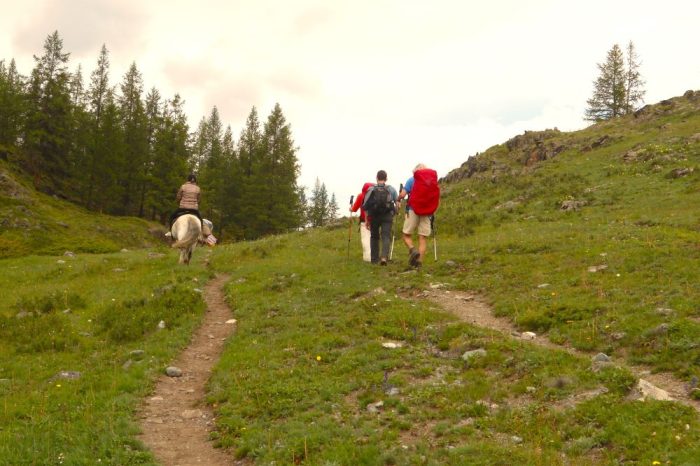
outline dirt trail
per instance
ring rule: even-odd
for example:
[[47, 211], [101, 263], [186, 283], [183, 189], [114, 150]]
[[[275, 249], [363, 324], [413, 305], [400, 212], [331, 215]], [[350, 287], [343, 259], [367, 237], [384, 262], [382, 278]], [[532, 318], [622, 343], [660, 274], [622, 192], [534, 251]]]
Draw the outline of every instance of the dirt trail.
[[[477, 326], [493, 329], [518, 339], [525, 339], [535, 344], [552, 349], [562, 350], [574, 355], [590, 358], [593, 354], [577, 350], [573, 348], [559, 345], [551, 342], [545, 336], [537, 335], [533, 338], [523, 338], [522, 334], [509, 319], [494, 316], [492, 308], [476, 296], [463, 292], [437, 289], [423, 292], [422, 296], [427, 298], [454, 314], [461, 320]], [[688, 396], [685, 383], [669, 373], [651, 373], [650, 368], [628, 364], [615, 358], [614, 363], [629, 370], [638, 378], [644, 380], [668, 393], [674, 400], [691, 407], [700, 412], [700, 401], [694, 400]]]
[[236, 461], [224, 451], [215, 448], [209, 440], [209, 434], [214, 424], [214, 416], [205, 402], [205, 385], [209, 378], [212, 369], [222, 352], [225, 339], [233, 333], [235, 325], [225, 323], [232, 317], [231, 312], [225, 302], [223, 286], [229, 277], [222, 275], [209, 282], [205, 287], [204, 296], [207, 306], [202, 325], [195, 332], [191, 342], [171, 365], [182, 369], [182, 377], [169, 377], [162, 375], [158, 380], [153, 394], [148, 397], [141, 412], [141, 422], [142, 434], [140, 438], [152, 451], [160, 463], [166, 466], [221, 465], [246, 464]]

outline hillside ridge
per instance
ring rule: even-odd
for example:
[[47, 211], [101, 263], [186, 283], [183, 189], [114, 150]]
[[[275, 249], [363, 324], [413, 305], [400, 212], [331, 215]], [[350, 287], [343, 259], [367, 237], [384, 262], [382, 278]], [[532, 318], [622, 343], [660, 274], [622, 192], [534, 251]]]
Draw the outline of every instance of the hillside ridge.
[[623, 135], [614, 133], [622, 126], [633, 129], [670, 115], [700, 111], [700, 91], [688, 90], [683, 95], [663, 100], [655, 104], [646, 105], [632, 114], [613, 120], [601, 121], [581, 130], [570, 132], [561, 132], [556, 128], [539, 131], [526, 131], [509, 139], [504, 143], [493, 146], [485, 151], [471, 156], [459, 167], [452, 170], [439, 181], [443, 183], [453, 183], [476, 176], [489, 177], [494, 182], [501, 174], [517, 174], [521, 171], [541, 162], [552, 159], [565, 151], [572, 150], [583, 153], [606, 146], [623, 139]]
[[62, 254], [66, 251], [96, 253], [114, 252], [126, 248], [152, 247], [162, 243], [163, 227], [148, 221], [131, 217], [116, 217], [88, 211], [65, 200], [39, 192], [33, 188], [31, 182], [15, 170], [6, 162], [0, 160], [0, 258], [15, 257], [26, 255], [51, 255]]

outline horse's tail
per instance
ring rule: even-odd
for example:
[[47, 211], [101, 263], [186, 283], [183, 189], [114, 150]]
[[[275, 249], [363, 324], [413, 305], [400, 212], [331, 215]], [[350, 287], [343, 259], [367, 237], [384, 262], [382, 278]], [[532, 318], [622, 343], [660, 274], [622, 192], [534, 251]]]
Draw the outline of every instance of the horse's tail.
[[175, 243], [172, 244], [171, 248], [182, 248], [187, 247], [196, 242], [201, 232], [201, 224], [197, 218], [193, 217], [187, 219], [187, 229], [185, 233], [182, 238], [178, 239]]

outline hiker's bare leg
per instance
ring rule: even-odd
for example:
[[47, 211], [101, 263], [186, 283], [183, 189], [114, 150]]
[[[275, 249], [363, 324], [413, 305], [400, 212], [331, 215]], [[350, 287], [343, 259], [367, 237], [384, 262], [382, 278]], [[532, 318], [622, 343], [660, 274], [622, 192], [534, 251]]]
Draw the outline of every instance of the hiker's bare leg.
[[419, 254], [420, 252], [419, 260], [423, 262], [425, 255], [427, 248], [427, 239], [424, 235], [420, 235], [418, 236], [419, 242]]
[[403, 234], [403, 240], [406, 245], [408, 248], [410, 250], [414, 248], [414, 245], [412, 239], [412, 235], [404, 233]]

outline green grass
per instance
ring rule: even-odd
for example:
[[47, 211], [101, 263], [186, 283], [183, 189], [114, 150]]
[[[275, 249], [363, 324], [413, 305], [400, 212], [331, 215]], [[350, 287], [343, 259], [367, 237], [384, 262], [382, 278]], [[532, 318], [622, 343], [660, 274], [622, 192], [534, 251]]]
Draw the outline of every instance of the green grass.
[[[102, 255], [78, 254], [75, 258], [39, 256], [3, 260], [0, 288], [4, 290], [0, 298], [0, 389], [0, 463], [41, 465], [154, 464], [151, 456], [136, 439], [137, 428], [133, 419], [134, 411], [151, 388], [153, 380], [171, 359], [189, 340], [189, 335], [200, 319], [204, 306], [199, 290], [209, 275], [198, 262], [189, 268], [177, 267], [175, 251], [162, 258], [149, 258], [146, 250]], [[78, 371], [83, 375], [77, 380], [56, 378], [59, 371]], [[144, 358], [134, 358], [129, 367], [123, 367], [137, 348], [145, 351]], [[167, 322], [165, 330], [157, 330], [159, 320]]]
[[[590, 360], [508, 339], [500, 334], [462, 323], [424, 300], [403, 298], [407, 291], [424, 288], [437, 280], [458, 288], [463, 278], [452, 274], [438, 277], [443, 266], [428, 263], [425, 274], [405, 273], [405, 265], [394, 263], [384, 269], [361, 263], [358, 250], [347, 261], [343, 229], [270, 238], [259, 242], [217, 248], [211, 266], [233, 274], [227, 290], [239, 326], [210, 382], [210, 399], [218, 413], [217, 442], [241, 458], [250, 458], [261, 464], [448, 464], [615, 464], [634, 461], [650, 464], [653, 460], [690, 465], [700, 454], [700, 422], [691, 408], [659, 402], [642, 403], [625, 399], [636, 380], [624, 370], [611, 368], [596, 373], [590, 370]], [[609, 392], [575, 407], [565, 402], [578, 394], [603, 387]], [[467, 363], [460, 358], [465, 351], [483, 347], [488, 354]], [[382, 347], [383, 341], [400, 341], [404, 345], [396, 350]], [[368, 412], [367, 405], [383, 401], [379, 414]], [[390, 385], [399, 389], [398, 394], [386, 394]], [[373, 293], [380, 286], [386, 293]]]

